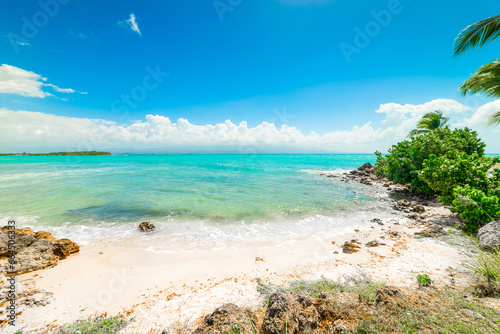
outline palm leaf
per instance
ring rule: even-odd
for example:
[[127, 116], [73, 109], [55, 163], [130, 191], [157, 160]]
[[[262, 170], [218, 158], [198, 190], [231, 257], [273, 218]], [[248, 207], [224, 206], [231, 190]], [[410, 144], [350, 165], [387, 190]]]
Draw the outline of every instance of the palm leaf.
[[454, 46], [454, 55], [458, 55], [464, 52], [469, 49], [474, 47], [481, 48], [485, 44], [490, 42], [494, 40], [500, 36], [500, 15], [498, 15], [481, 21], [468, 26], [460, 32], [455, 41]]
[[482, 66], [469, 78], [465, 81], [459, 89], [465, 95], [468, 93], [483, 93], [489, 96], [494, 97], [500, 97], [500, 60], [496, 60], [492, 62]]
[[490, 115], [487, 120], [488, 122], [488, 126], [495, 126], [500, 125], [500, 111], [496, 112], [495, 112]]
[[426, 113], [418, 122], [416, 128], [410, 131], [407, 136], [408, 138], [412, 138], [419, 135], [425, 134], [433, 130], [444, 127], [447, 122], [448, 122], [449, 118], [443, 115], [441, 111], [436, 110], [432, 112]]

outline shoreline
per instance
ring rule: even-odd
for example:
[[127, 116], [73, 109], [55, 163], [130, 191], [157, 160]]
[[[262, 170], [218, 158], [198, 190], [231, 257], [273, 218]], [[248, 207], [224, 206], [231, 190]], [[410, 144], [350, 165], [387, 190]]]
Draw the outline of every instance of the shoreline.
[[[383, 225], [373, 223], [371, 229], [352, 232], [318, 240], [306, 240], [280, 245], [273, 245], [263, 248], [261, 243], [240, 244], [238, 249], [208, 249], [204, 252], [174, 253], [154, 253], [130, 247], [126, 241], [97, 243], [82, 247], [79, 254], [70, 257], [51, 269], [25, 274], [18, 277], [20, 282], [32, 282], [41, 288], [51, 292], [51, 302], [45, 306], [24, 308], [15, 329], [31, 330], [36, 328], [38, 332], [46, 332], [97, 313], [135, 319], [119, 333], [161, 333], [165, 328], [184, 327], [193, 329], [200, 318], [217, 307], [229, 302], [256, 309], [262, 302], [257, 289], [259, 283], [283, 286], [298, 279], [316, 279], [324, 277], [341, 281], [343, 275], [354, 275], [364, 270], [373, 280], [409, 287], [415, 285], [417, 274], [427, 273], [439, 284], [449, 284], [452, 277], [456, 285], [467, 284], [461, 263], [468, 259], [463, 250], [434, 239], [414, 239], [414, 233], [425, 227], [424, 223], [408, 218], [401, 218], [396, 221], [384, 220]], [[435, 215], [449, 219], [451, 212], [434, 201], [426, 207], [427, 216]], [[360, 251], [352, 254], [343, 254], [342, 249], [343, 242], [358, 239], [361, 245]], [[386, 244], [376, 247], [366, 247], [366, 242], [378, 240]], [[388, 211], [393, 199], [387, 198]]]

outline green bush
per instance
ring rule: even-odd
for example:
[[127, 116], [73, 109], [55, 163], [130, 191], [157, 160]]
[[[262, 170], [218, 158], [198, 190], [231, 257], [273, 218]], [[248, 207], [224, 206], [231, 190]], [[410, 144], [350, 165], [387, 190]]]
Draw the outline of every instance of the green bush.
[[474, 188], [468, 185], [463, 186], [458, 186], [454, 188], [453, 197], [454, 195], [452, 211], [459, 212], [461, 217], [465, 220], [467, 229], [474, 231], [476, 231], [485, 224], [500, 216], [500, 210], [499, 197], [494, 191], [490, 191], [489, 195], [479, 189]]
[[417, 173], [422, 181], [423, 181], [435, 192], [441, 196], [439, 199], [444, 203], [448, 204], [452, 202], [454, 198], [454, 189], [457, 185], [464, 186], [468, 185], [473, 188], [482, 189], [487, 192], [497, 187], [494, 181], [498, 179], [493, 177], [488, 178], [488, 170], [498, 162], [498, 158], [481, 157], [476, 153], [469, 155], [463, 152], [460, 152], [455, 149], [446, 156], [438, 156], [431, 154], [423, 163], [423, 169]]
[[424, 135], [400, 142], [389, 150], [389, 154], [384, 157], [380, 152], [374, 152], [377, 156], [377, 163], [375, 170], [378, 176], [387, 176], [388, 180], [398, 184], [409, 185], [410, 191], [440, 196], [439, 200], [447, 204], [453, 203], [452, 210], [459, 213], [464, 220], [468, 229], [474, 231], [499, 216], [500, 180], [500, 170], [496, 164], [500, 161], [498, 157], [492, 158], [484, 156], [485, 144], [477, 137], [477, 133], [467, 128], [452, 130], [446, 127], [434, 130]]
[[417, 275], [417, 280], [420, 286], [427, 287], [431, 285], [433, 281], [429, 276], [428, 274]]
[[477, 137], [477, 133], [467, 128], [450, 130], [449, 127], [434, 130], [425, 135], [419, 136], [412, 139], [403, 141], [389, 149], [389, 154], [385, 157], [379, 156], [376, 161], [383, 164], [383, 172], [387, 173], [387, 178], [391, 181], [401, 184], [409, 184], [412, 191], [432, 194], [436, 193], [419, 175], [424, 168], [424, 162], [431, 156], [453, 159], [460, 154], [472, 155], [476, 154], [478, 158], [484, 155], [485, 144]]

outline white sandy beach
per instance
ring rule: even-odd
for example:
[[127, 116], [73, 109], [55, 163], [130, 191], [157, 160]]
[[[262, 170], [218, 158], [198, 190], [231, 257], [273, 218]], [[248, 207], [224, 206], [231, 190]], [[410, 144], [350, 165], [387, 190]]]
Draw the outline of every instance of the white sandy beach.
[[[21, 307], [22, 314], [18, 318], [18, 325], [14, 328], [4, 328], [7, 334], [19, 330], [43, 332], [94, 314], [120, 315], [134, 320], [121, 332], [126, 333], [161, 333], [164, 329], [181, 326], [192, 329], [198, 320], [218, 306], [230, 302], [256, 309], [262, 303], [257, 290], [257, 277], [263, 282], [283, 286], [296, 279], [314, 279], [322, 277], [341, 280], [343, 275], [351, 275], [363, 272], [375, 280], [399, 286], [416, 286], [416, 276], [426, 272], [439, 284], [450, 284], [451, 277], [458, 286], [466, 282], [462, 264], [468, 256], [460, 249], [433, 238], [414, 238], [413, 234], [425, 227], [412, 220], [403, 218], [397, 221], [385, 221], [383, 226], [374, 223], [373, 228], [325, 239], [295, 241], [288, 244], [277, 244], [239, 243], [220, 250], [211, 249], [176, 253], [153, 253], [126, 241], [114, 242], [98, 242], [82, 247], [79, 253], [61, 262], [54, 268], [18, 276], [21, 282], [32, 281], [41, 288], [53, 293], [50, 304], [42, 307]], [[359, 252], [351, 254], [342, 253], [342, 243], [357, 238], [362, 245]], [[451, 214], [444, 207], [427, 207], [426, 215], [436, 214], [440, 216]], [[379, 240], [387, 245], [369, 248], [364, 244], [372, 240]], [[256, 261], [257, 256], [265, 261]], [[390, 232], [398, 232], [396, 237]]]

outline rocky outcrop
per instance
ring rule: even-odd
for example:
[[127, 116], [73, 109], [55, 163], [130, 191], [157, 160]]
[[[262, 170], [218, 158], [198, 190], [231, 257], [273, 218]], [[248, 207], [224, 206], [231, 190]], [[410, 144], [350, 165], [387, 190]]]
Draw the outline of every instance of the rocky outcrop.
[[306, 330], [313, 331], [320, 323], [320, 316], [317, 310], [313, 304], [313, 300], [309, 297], [305, 295], [278, 291], [274, 293], [270, 296], [267, 308], [261, 330], [262, 334], [295, 333], [302, 333]]
[[[406, 304], [404, 293], [399, 288], [388, 286], [377, 290], [374, 302], [362, 299], [358, 293], [342, 292], [323, 292], [318, 294], [317, 298], [294, 292], [286, 292], [279, 290], [271, 294], [267, 303], [262, 321], [259, 326], [255, 326], [257, 317], [249, 310], [240, 308], [233, 304], [227, 304], [217, 309], [211, 314], [205, 317], [201, 326], [191, 334], [240, 333], [277, 334], [285, 333], [290, 334], [312, 333], [323, 334], [337, 334], [350, 332], [353, 328], [353, 312], [368, 315], [376, 308], [389, 308], [389, 304], [401, 306]], [[251, 320], [255, 327], [249, 324]], [[259, 312], [254, 314], [263, 314]]]
[[414, 234], [415, 236], [426, 237], [439, 237], [444, 235], [445, 233], [442, 227], [436, 225], [432, 225], [419, 232], [415, 232]]
[[139, 225], [139, 229], [143, 232], [150, 232], [155, 230], [156, 228], [157, 227], [153, 224], [149, 222], [144, 222]]
[[[71, 254], [79, 251], [79, 245], [68, 239], [57, 239], [48, 232], [44, 231], [33, 232], [30, 228], [14, 229], [5, 225], [0, 231], [0, 273], [4, 273], [8, 276], [18, 275], [42, 269], [56, 265], [59, 261]], [[14, 263], [9, 263], [9, 259], [12, 251], [8, 249], [10, 240], [11, 246], [15, 246], [14, 251]]]
[[377, 247], [383, 245], [387, 245], [384, 243], [380, 242], [377, 240], [373, 240], [368, 242], [364, 245], [367, 247]]
[[54, 254], [55, 254], [61, 258], [65, 258], [71, 254], [78, 252], [79, 252], [79, 245], [72, 241], [68, 239], [59, 239], [54, 242]]
[[375, 299], [375, 303], [378, 304], [395, 304], [397, 303], [397, 299], [401, 297], [402, 295], [401, 290], [395, 287], [388, 286], [388, 287], [381, 288], [377, 290]]
[[[21, 230], [17, 229], [13, 230], [16, 236], [14, 240], [13, 246], [15, 246], [18, 251], [27, 247], [34, 243], [37, 239], [34, 237], [34, 233], [28, 227], [28, 230]], [[9, 237], [9, 233], [7, 233], [8, 229], [3, 228], [0, 232], [0, 258], [9, 256], [10, 251], [8, 247], [10, 238]], [[28, 234], [21, 233], [26, 231]]]
[[371, 163], [366, 163], [364, 164], [356, 170], [360, 171], [371, 170], [372, 170], [372, 166], [373, 167]]
[[342, 247], [342, 252], [347, 254], [351, 254], [359, 251], [360, 249], [359, 242], [355, 239], [353, 239], [353, 240], [345, 242]]
[[399, 199], [401, 200], [397, 201], [393, 207], [393, 209], [407, 213], [413, 212], [416, 213], [421, 213], [425, 212], [425, 208], [424, 206], [412, 201], [412, 202], [406, 199]]
[[231, 303], [229, 303], [218, 308], [211, 314], [205, 317], [201, 326], [195, 330], [192, 334], [208, 334], [231, 333], [253, 333], [253, 328], [256, 328], [256, 318], [252, 312], [248, 309], [239, 307]]
[[489, 223], [481, 228], [479, 230], [477, 236], [479, 240], [481, 247], [486, 250], [492, 250], [500, 247], [500, 219]]
[[58, 240], [52, 236], [50, 232], [43, 231], [39, 231], [35, 233], [34, 232], [34, 236], [37, 240], [44, 239], [48, 240], [52, 242], [56, 242]]
[[53, 266], [58, 263], [59, 257], [53, 253], [53, 243], [45, 239], [41, 239], [36, 241], [28, 247], [24, 248], [15, 255], [15, 263], [12, 271], [8, 263], [5, 264], [2, 269], [9, 275], [18, 275]]

